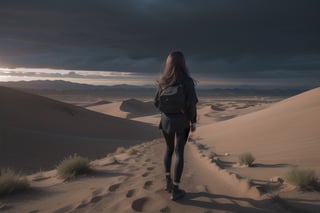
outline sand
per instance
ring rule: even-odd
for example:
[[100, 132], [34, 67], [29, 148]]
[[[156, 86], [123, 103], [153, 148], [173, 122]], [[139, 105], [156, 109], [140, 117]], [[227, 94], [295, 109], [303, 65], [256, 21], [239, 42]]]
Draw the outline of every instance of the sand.
[[0, 157], [1, 167], [9, 167], [21, 172], [33, 172], [41, 170], [51, 169], [61, 161], [68, 156], [75, 153], [94, 159], [100, 158], [105, 156], [109, 153], [115, 151], [117, 147], [122, 146], [126, 147], [143, 142], [149, 141], [160, 136], [158, 129], [152, 125], [95, 112], [69, 104], [7, 88], [0, 87], [0, 97], [1, 101], [0, 108], [0, 142], [1, 146], [0, 151]]
[[[93, 172], [68, 182], [64, 182], [56, 177], [55, 171], [46, 172], [29, 176], [34, 189], [2, 200], [7, 212], [122, 212], [202, 212], [214, 209], [218, 212], [238, 212], [238, 210], [245, 212], [273, 212], [260, 210], [267, 208], [268, 201], [260, 200], [256, 189], [250, 189], [245, 182], [239, 181], [234, 177], [219, 170], [206, 159], [201, 158], [196, 147], [190, 143], [186, 148], [186, 154], [190, 157], [186, 161], [186, 167], [182, 186], [188, 193], [188, 197], [178, 202], [174, 202], [169, 199], [169, 194], [163, 190], [164, 182], [162, 163], [162, 158], [158, 151], [164, 152], [163, 140], [155, 140], [155, 141], [133, 147], [137, 151], [133, 153], [129, 151], [92, 162]], [[199, 168], [197, 170], [191, 169], [195, 167]], [[235, 186], [240, 190], [234, 190]]]
[[314, 169], [319, 172], [320, 168], [318, 163], [315, 163], [320, 159], [317, 153], [320, 149], [320, 134], [319, 130], [320, 122], [320, 89], [313, 90], [282, 101], [271, 106], [263, 110], [258, 111], [223, 122], [215, 123], [204, 126], [197, 131], [197, 136], [203, 138], [201, 142], [207, 145], [214, 151], [215, 147], [219, 153], [227, 152], [233, 155], [237, 155], [243, 152], [249, 151], [257, 157], [257, 162], [271, 166], [274, 164], [282, 164], [297, 165]]
[[[317, 212], [320, 206], [320, 192], [302, 192], [287, 183], [279, 184], [272, 183], [270, 179], [276, 176], [282, 176], [292, 167], [310, 168], [320, 174], [319, 162], [320, 136], [318, 129], [320, 125], [320, 87], [301, 94], [276, 103], [270, 102], [258, 102], [254, 103], [222, 101], [218, 103], [200, 102], [199, 107], [199, 125], [197, 131], [191, 135], [185, 151], [185, 165], [181, 187], [187, 191], [186, 197], [176, 202], [170, 201], [168, 193], [164, 191], [163, 156], [165, 145], [161, 137], [151, 134], [157, 139], [138, 138], [138, 133], [135, 139], [140, 140], [140, 144], [127, 144], [130, 148], [122, 153], [110, 155], [91, 162], [92, 172], [70, 181], [65, 182], [58, 177], [55, 170], [28, 175], [31, 185], [31, 189], [22, 193], [0, 198], [0, 208], [6, 212]], [[156, 129], [156, 125], [159, 121], [159, 113], [137, 117], [121, 117], [123, 112], [120, 108], [122, 101], [113, 103], [94, 106], [96, 111], [102, 110], [105, 116], [112, 114], [119, 115], [123, 122], [138, 122], [131, 119], [144, 121], [134, 124], [138, 125], [134, 131], [145, 130], [146, 126], [151, 129]], [[255, 167], [249, 168], [237, 166], [238, 155], [249, 150], [256, 158]], [[110, 135], [118, 135], [129, 142], [129, 138], [112, 129]], [[129, 130], [133, 126], [123, 127]], [[143, 143], [144, 139], [151, 141]], [[113, 119], [106, 122], [113, 123]]]

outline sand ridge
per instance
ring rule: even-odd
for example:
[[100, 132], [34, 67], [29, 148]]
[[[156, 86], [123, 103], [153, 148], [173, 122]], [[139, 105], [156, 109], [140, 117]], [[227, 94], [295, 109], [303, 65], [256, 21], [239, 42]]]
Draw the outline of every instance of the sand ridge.
[[160, 118], [160, 112], [153, 106], [153, 102], [151, 101], [142, 101], [135, 99], [126, 99], [128, 100], [120, 101], [114, 101], [111, 103], [99, 105], [97, 106], [87, 107], [87, 109], [108, 115], [117, 116], [115, 117], [123, 118], [127, 118], [134, 121], [138, 121], [143, 123], [150, 124], [153, 126], [158, 127]]

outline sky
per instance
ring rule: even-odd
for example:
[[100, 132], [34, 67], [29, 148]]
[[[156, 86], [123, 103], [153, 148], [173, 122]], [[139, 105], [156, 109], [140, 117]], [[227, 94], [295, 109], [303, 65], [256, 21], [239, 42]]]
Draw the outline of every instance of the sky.
[[[173, 50], [180, 50], [184, 52], [191, 75], [202, 84], [211, 85], [229, 84], [234, 85], [265, 85], [315, 87], [320, 85], [320, 1], [316, 0], [303, 1], [299, 0], [183, 0], [70, 0], [66, 1], [58, 0], [0, 0], [0, 80], [27, 79], [85, 79], [85, 77], [96, 84], [117, 82], [116, 77], [133, 84], [147, 84], [158, 76], [162, 69], [168, 53]], [[97, 81], [96, 74], [109, 81]], [[114, 73], [112, 78], [107, 75]], [[100, 73], [106, 70], [106, 74]]]

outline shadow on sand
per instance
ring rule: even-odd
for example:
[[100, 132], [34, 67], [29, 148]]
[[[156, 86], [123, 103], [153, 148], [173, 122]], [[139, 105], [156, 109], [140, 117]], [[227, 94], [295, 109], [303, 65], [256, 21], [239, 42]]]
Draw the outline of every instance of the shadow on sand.
[[[181, 200], [176, 201], [183, 205], [193, 206], [207, 209], [211, 212], [210, 210], [217, 210], [229, 212], [229, 211], [234, 212], [244, 212], [248, 213], [252, 212], [275, 212], [274, 210], [272, 211], [266, 208], [269, 201], [271, 200], [266, 200], [260, 201], [247, 198], [241, 198], [222, 195], [207, 193], [209, 192], [199, 192], [195, 193], [187, 193], [186, 197]], [[246, 206], [242, 205], [247, 202]]]
[[271, 198], [263, 200], [256, 200], [248, 198], [242, 198], [209, 193], [207, 192], [199, 192], [195, 193], [187, 193], [186, 197], [180, 200], [175, 201], [182, 205], [200, 207], [208, 210], [204, 212], [213, 212], [216, 210], [229, 212], [246, 213], [258, 213], [281, 212], [285, 212], [302, 213], [313, 212], [320, 207], [316, 203], [320, 203], [320, 200], [314, 200], [314, 203], [306, 203], [311, 201], [310, 200], [292, 199], [287, 199], [285, 200], [281, 198], [277, 199]]
[[257, 163], [253, 164], [253, 167], [268, 168], [281, 168], [293, 166], [294, 165], [286, 164], [280, 164], [282, 163], [278, 164], [264, 164]]

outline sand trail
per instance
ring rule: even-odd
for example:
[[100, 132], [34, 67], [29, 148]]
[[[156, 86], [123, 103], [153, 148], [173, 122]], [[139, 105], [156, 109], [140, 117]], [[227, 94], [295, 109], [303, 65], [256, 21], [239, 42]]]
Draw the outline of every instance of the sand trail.
[[226, 173], [222, 172], [210, 162], [208, 158], [201, 156], [198, 149], [194, 145], [189, 143], [186, 148], [186, 157], [185, 171], [182, 180], [181, 187], [187, 191], [186, 197], [176, 202], [170, 200], [170, 194], [164, 191], [164, 177], [162, 159], [162, 155], [164, 151], [164, 142], [160, 139], [159, 141], [147, 144], [146, 143], [145, 152], [139, 159], [135, 158], [136, 167], [131, 177], [122, 183], [118, 191], [110, 196], [105, 197], [99, 202], [83, 208], [77, 209], [76, 212], [108, 211], [117, 212], [275, 212], [266, 210], [266, 201], [262, 200], [258, 192], [254, 189], [248, 188], [246, 184], [239, 186], [240, 181]]
[[135, 152], [126, 152], [92, 162], [93, 172], [72, 181], [64, 182], [57, 178], [54, 171], [49, 172], [46, 178], [33, 178], [33, 189], [19, 195], [7, 197], [1, 201], [8, 207], [6, 212], [130, 212], [274, 212], [265, 210], [267, 206], [256, 191], [245, 186], [235, 178], [215, 167], [206, 156], [200, 157], [205, 153], [200, 153], [196, 146], [190, 143], [186, 145], [185, 167], [181, 187], [187, 191], [186, 197], [176, 202], [170, 200], [170, 194], [164, 191], [164, 175], [162, 159], [165, 146], [163, 140], [159, 139], [151, 142], [134, 146]]
[[218, 166], [210, 161], [208, 154], [204, 152], [192, 143], [188, 143], [185, 152], [186, 156], [185, 173], [183, 180], [184, 182], [182, 186], [184, 186], [187, 192], [187, 196], [185, 198], [178, 202], [178, 204], [182, 205], [186, 212], [193, 212], [188, 209], [192, 209], [196, 212], [275, 212], [275, 210], [268, 210], [267, 206], [271, 202], [263, 196], [262, 198], [256, 188], [250, 188], [246, 180], [240, 180], [236, 176], [229, 173], [225, 170], [221, 170]]

